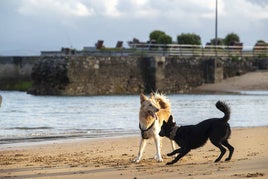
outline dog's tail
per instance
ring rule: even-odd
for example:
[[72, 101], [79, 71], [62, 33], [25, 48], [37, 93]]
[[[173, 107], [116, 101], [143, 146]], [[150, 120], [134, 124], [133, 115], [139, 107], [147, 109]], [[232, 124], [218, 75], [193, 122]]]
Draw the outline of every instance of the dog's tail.
[[222, 119], [226, 122], [230, 119], [230, 115], [231, 111], [228, 105], [225, 103], [221, 101], [218, 101], [216, 104], [216, 106], [218, 109], [224, 113], [224, 117]]

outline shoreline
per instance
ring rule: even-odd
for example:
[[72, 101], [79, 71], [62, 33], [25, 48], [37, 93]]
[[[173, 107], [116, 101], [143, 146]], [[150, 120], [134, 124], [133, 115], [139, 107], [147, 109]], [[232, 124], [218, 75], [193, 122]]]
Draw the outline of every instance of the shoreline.
[[[34, 141], [28, 140], [23, 142], [5, 143], [0, 145], [0, 152], [14, 148], [15, 150], [18, 148], [28, 147], [32, 147], [42, 145], [51, 145], [57, 143], [62, 144], [66, 143], [81, 142], [85, 141], [87, 142], [97, 140], [105, 140], [127, 138], [136, 137], [140, 136], [139, 135], [138, 131], [136, 134], [131, 134], [119, 136], [120, 135], [114, 136], [108, 136], [90, 137], [83, 137], [67, 138], [63, 138], [48, 140], [42, 140], [38, 141], [32, 140]], [[259, 126], [262, 127], [267, 127], [265, 126]], [[44, 139], [46, 139], [45, 137]]]
[[[7, 141], [11, 139], [1, 139], [0, 142], [0, 151], [1, 151], [14, 147], [33, 146], [43, 145], [57, 143], [70, 143], [73, 141], [77, 141], [98, 140], [123, 138], [134, 137], [138, 137], [140, 134], [138, 130], [137, 131], [137, 132], [130, 133], [122, 135], [117, 135], [109, 136], [109, 134], [105, 135], [95, 136], [94, 137], [90, 136], [82, 136], [62, 137], [47, 137], [47, 136], [35, 138], [11, 138], [12, 142], [1, 143], [1, 141]], [[268, 127], [268, 126], [263, 125], [265, 126], [240, 126], [232, 127], [233, 130], [245, 129], [254, 128], [264, 128]]]
[[[138, 137], [140, 136], [140, 132], [138, 130], [137, 133], [130, 134], [124, 135], [109, 136], [89, 137], [81, 137], [63, 138], [47, 140], [42, 140], [38, 141], [32, 140], [34, 141], [28, 140], [24, 142], [5, 143], [0, 145], [0, 152], [3, 151], [12, 149], [16, 150], [20, 148], [27, 147], [32, 147], [44, 145], [50, 145], [59, 143], [60, 144], [68, 143], [83, 142], [88, 142], [96, 140], [109, 140], [118, 139], [133, 138]], [[230, 126], [232, 130], [238, 130], [257, 129], [268, 129], [268, 125], [266, 126], [255, 126], [235, 127]]]
[[235, 149], [233, 157], [230, 162], [226, 162], [222, 161], [218, 163], [213, 162], [219, 154], [219, 150], [208, 141], [203, 147], [193, 150], [177, 163], [171, 166], [167, 166], [164, 164], [172, 159], [165, 154], [171, 151], [171, 147], [168, 139], [163, 139], [162, 155], [165, 161], [161, 163], [156, 162], [153, 158], [155, 151], [153, 140], [149, 141], [146, 147], [142, 161], [138, 164], [131, 162], [137, 154], [139, 145], [139, 136], [111, 138], [78, 140], [60, 143], [56, 142], [49, 144], [8, 148], [0, 151], [0, 177], [17, 178], [64, 178], [70, 179], [73, 178], [90, 178], [94, 179], [107, 178], [113, 179], [118, 178], [168, 178], [173, 179], [181, 177], [186, 178], [217, 178], [215, 177], [228, 178], [263, 177], [268, 175], [267, 165], [268, 161], [268, 144], [264, 136], [268, 136], [268, 127], [252, 127], [248, 128], [232, 128], [232, 134], [229, 142]]

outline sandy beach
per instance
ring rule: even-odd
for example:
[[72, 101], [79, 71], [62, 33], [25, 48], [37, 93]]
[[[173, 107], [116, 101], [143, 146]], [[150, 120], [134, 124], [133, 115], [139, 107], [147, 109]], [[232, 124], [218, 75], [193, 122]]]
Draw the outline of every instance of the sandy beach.
[[250, 72], [240, 76], [236, 76], [231, 78], [226, 79], [218, 83], [212, 84], [205, 84], [194, 89], [193, 88], [193, 93], [197, 92], [212, 93], [238, 93], [241, 91], [263, 91], [261, 90], [267, 91], [268, 89], [268, 71], [257, 71], [255, 72]]
[[[163, 139], [162, 154], [165, 162], [159, 163], [153, 159], [155, 152], [154, 142], [150, 141], [145, 150], [143, 160], [138, 164], [131, 162], [137, 155], [139, 144], [139, 134], [132, 136], [116, 138], [86, 139], [80, 139], [61, 141], [57, 141], [46, 143], [32, 143], [25, 145], [6, 145], [0, 146], [0, 178], [40, 178], [45, 179], [50, 178], [63, 179], [84, 178], [97, 179], [108, 178], [112, 179], [123, 178], [141, 179], [142, 178], [150, 179], [167, 178], [171, 179], [180, 178], [187, 178], [191, 179], [196, 178], [204, 179], [213, 178], [268, 178], [268, 145], [267, 141], [268, 131], [268, 127], [256, 127], [254, 128], [233, 128], [231, 137], [229, 141], [235, 148], [232, 160], [228, 162], [224, 162], [227, 152], [223, 158], [222, 162], [217, 163], [213, 163], [219, 154], [219, 150], [208, 141], [203, 147], [193, 150], [177, 163], [171, 166], [166, 166], [165, 163], [173, 159], [165, 155], [171, 151], [170, 143], [167, 139]], [[196, 89], [197, 91], [214, 92], [235, 92], [243, 90], [268, 90], [268, 72], [259, 71], [228, 79], [216, 84], [206, 84]]]
[[170, 142], [163, 138], [163, 144], [162, 151], [164, 159], [163, 163], [157, 163], [153, 158], [155, 151], [154, 143], [151, 140], [145, 151], [143, 160], [138, 164], [132, 162], [136, 155], [138, 150], [139, 138], [138, 136], [119, 138], [87, 139], [62, 143], [56, 142], [52, 144], [43, 144], [31, 146], [5, 148], [0, 151], [0, 178], [92, 178], [108, 178], [112, 179], [119, 178], [174, 178], [214, 178], [218, 177], [223, 178], [253, 178], [258, 177], [267, 178], [268, 174], [268, 145], [267, 141], [268, 131], [268, 127], [260, 127], [256, 128], [249, 128], [233, 129], [230, 143], [236, 148], [232, 160], [227, 162], [214, 163], [215, 158], [219, 155], [219, 151], [209, 142], [204, 146], [198, 149], [193, 150], [177, 163], [171, 166], [167, 166], [164, 164], [172, 159], [164, 155], [171, 150]]

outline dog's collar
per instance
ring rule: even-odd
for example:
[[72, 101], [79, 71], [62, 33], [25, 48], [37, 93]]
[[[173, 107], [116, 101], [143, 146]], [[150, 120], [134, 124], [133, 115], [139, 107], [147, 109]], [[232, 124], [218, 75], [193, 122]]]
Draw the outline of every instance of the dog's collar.
[[151, 129], [154, 125], [156, 120], [158, 120], [158, 116], [159, 115], [155, 114], [154, 122], [149, 126], [150, 127], [146, 129], [142, 129], [140, 123], [139, 124], [139, 129], [142, 131], [140, 132], [145, 132]]
[[142, 138], [144, 139], [148, 139], [148, 137], [149, 136], [145, 135], [145, 132], [149, 131], [154, 125], [156, 121], [157, 119], [158, 121], [158, 117], [156, 114], [153, 122], [147, 129], [142, 129], [140, 123], [139, 124], [139, 128], [141, 132]]
[[151, 129], [154, 125], [155, 123], [155, 119], [154, 122], [146, 129], [142, 129], [140, 124], [139, 122], [139, 126], [141, 133], [141, 135], [143, 139], [149, 139], [149, 136], [147, 135], [146, 134], [147, 131]]
[[170, 138], [172, 140], [174, 140], [175, 137], [178, 129], [180, 126], [176, 126], [176, 124], [172, 129], [170, 133], [169, 139]]
[[143, 133], [151, 129], [154, 125], [155, 123], [155, 119], [154, 122], [146, 129], [142, 129], [140, 123], [139, 124], [139, 128], [141, 131]]

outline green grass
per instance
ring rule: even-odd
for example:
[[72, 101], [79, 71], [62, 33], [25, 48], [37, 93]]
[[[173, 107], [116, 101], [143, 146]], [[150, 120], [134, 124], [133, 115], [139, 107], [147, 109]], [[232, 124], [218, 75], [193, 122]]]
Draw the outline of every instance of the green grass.
[[11, 83], [5, 84], [0, 86], [0, 89], [5, 90], [9, 90], [22, 91], [26, 91], [32, 86], [32, 82], [30, 81], [22, 81], [15, 83]]

